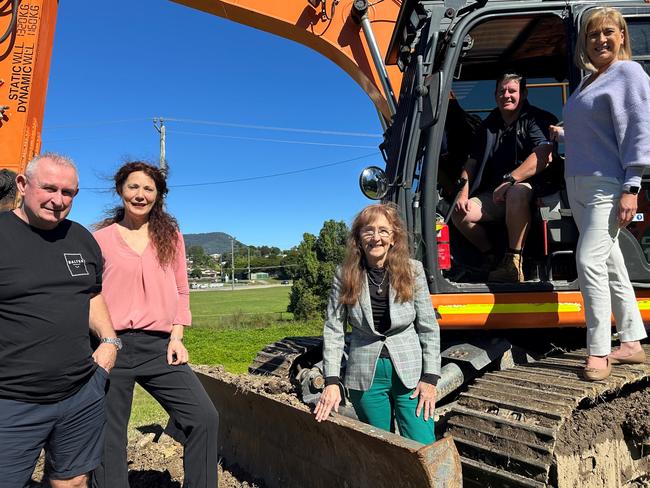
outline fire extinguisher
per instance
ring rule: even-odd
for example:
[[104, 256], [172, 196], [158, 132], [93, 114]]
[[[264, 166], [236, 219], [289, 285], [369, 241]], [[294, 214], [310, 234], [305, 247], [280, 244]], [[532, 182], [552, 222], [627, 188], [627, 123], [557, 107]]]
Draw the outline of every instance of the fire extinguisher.
[[436, 223], [436, 237], [437, 241], [438, 263], [438, 268], [441, 270], [447, 270], [451, 268], [451, 260], [449, 236], [449, 229], [447, 223]]

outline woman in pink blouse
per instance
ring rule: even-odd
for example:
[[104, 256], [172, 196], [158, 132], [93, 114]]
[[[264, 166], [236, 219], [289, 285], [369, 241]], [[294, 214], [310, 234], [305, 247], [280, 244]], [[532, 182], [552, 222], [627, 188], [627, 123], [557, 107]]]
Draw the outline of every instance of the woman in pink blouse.
[[168, 191], [165, 175], [160, 169], [142, 162], [131, 162], [122, 166], [115, 175], [115, 190], [122, 200], [122, 205], [115, 208], [107, 219], [98, 224], [94, 235], [104, 255], [103, 294], [115, 329], [123, 344], [114, 368], [110, 373], [107, 397], [107, 428], [103, 463], [94, 473], [94, 486], [101, 488], [128, 488], [127, 454], [127, 426], [131, 409], [134, 384], [138, 383], [158, 401], [174, 420], [178, 435], [184, 438], [184, 486], [214, 488], [217, 483], [217, 442], [218, 414], [198, 379], [188, 365], [188, 353], [183, 343], [183, 331], [191, 322], [184, 242], [175, 219], [164, 210], [164, 198]]

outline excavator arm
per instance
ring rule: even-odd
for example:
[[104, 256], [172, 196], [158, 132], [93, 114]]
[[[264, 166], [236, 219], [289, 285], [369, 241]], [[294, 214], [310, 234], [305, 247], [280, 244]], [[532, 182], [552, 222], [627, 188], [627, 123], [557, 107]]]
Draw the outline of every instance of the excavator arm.
[[373, 59], [373, 50], [364, 31], [363, 20], [369, 25], [381, 60], [385, 56], [401, 6], [401, 0], [376, 0], [368, 2], [364, 0], [292, 0], [279, 1], [258, 0], [172, 0], [178, 3], [194, 8], [289, 39], [309, 47], [328, 58], [345, 70], [366, 92], [386, 120], [391, 118], [390, 102], [381, 80], [385, 74], [396, 91], [400, 87], [402, 74], [396, 66], [384, 67], [386, 73], [379, 72]]
[[0, 168], [6, 168], [20, 172], [31, 158], [41, 151], [41, 134], [52, 48], [58, 5], [58, 0], [0, 0]]
[[[288, 0], [280, 1], [258, 0], [173, 0], [178, 3], [290, 39], [314, 49], [331, 60], [347, 72], [367, 93], [375, 105], [384, 123], [388, 123], [395, 111], [395, 98], [401, 84], [402, 74], [397, 66], [385, 66], [383, 62], [400, 9], [401, 0], [355, 0]], [[41, 134], [50, 62], [58, 4], [58, 0], [0, 0], [0, 168], [7, 168], [20, 172], [29, 160], [41, 151]]]

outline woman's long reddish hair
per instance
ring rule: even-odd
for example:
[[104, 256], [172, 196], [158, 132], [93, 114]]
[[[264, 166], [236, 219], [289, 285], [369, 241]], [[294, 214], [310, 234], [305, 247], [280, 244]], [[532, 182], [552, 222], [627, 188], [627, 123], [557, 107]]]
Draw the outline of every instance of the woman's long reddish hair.
[[[166, 174], [159, 168], [141, 161], [134, 161], [125, 164], [119, 168], [114, 177], [115, 191], [118, 195], [122, 196], [122, 189], [129, 175], [134, 172], [141, 171], [151, 178], [155, 183], [157, 194], [157, 198], [149, 215], [149, 224], [148, 228], [149, 236], [156, 250], [158, 261], [162, 267], [168, 266], [175, 260], [179, 229], [176, 219], [164, 210], [164, 199], [168, 192], [166, 181]], [[94, 226], [97, 230], [122, 221], [125, 215], [125, 210], [123, 206], [117, 206], [108, 212], [108, 217]]]
[[397, 301], [404, 302], [413, 299], [414, 287], [414, 277], [409, 260], [410, 256], [406, 229], [396, 207], [391, 204], [374, 204], [366, 207], [357, 215], [352, 224], [350, 235], [348, 236], [346, 254], [342, 267], [342, 289], [339, 303], [353, 305], [358, 301], [362, 286], [362, 280], [366, 280], [365, 261], [365, 256], [360, 232], [362, 228], [373, 223], [378, 217], [383, 216], [387, 219], [391, 226], [393, 231], [392, 235], [394, 244], [389, 250], [386, 259], [385, 268], [389, 274], [390, 286], [395, 290]]

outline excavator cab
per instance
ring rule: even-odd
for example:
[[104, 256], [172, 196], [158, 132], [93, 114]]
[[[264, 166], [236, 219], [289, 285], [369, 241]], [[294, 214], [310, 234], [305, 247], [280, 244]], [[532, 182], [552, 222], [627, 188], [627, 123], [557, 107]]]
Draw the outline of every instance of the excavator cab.
[[[449, 218], [458, 194], [457, 180], [468, 153], [476, 127], [494, 106], [494, 82], [503, 72], [515, 72], [527, 77], [529, 102], [561, 119], [563, 103], [585, 74], [580, 72], [573, 61], [576, 38], [583, 15], [594, 7], [602, 6], [601, 2], [462, 2], [459, 9], [450, 8], [451, 2], [427, 2], [412, 0], [404, 2], [386, 58], [388, 64], [396, 64], [404, 72], [397, 112], [385, 134], [384, 148], [387, 184], [384, 199], [395, 203], [400, 207], [413, 234], [413, 248], [429, 272], [429, 285], [444, 326], [445, 322], [480, 327], [550, 327], [579, 325], [575, 318], [562, 313], [561, 291], [579, 298], [575, 262], [575, 249], [578, 237], [564, 189], [563, 170], [563, 145], [556, 145], [543, 190], [534, 199], [531, 223], [524, 249], [524, 283], [490, 283], [484, 270], [484, 256], [458, 232]], [[635, 221], [621, 232], [620, 242], [633, 282], [642, 295], [650, 283], [650, 232], [646, 225], [650, 177], [646, 177], [639, 200], [639, 208]], [[648, 69], [650, 8], [622, 1], [607, 3], [620, 9], [629, 23], [634, 58]], [[526, 312], [526, 306], [519, 307], [519, 313], [507, 313], [514, 303], [535, 303], [543, 307], [555, 305], [554, 316]], [[491, 224], [487, 232], [505, 250], [505, 225]], [[475, 305], [504, 302], [503, 314], [495, 318], [493, 306], [487, 314], [477, 313]]]

